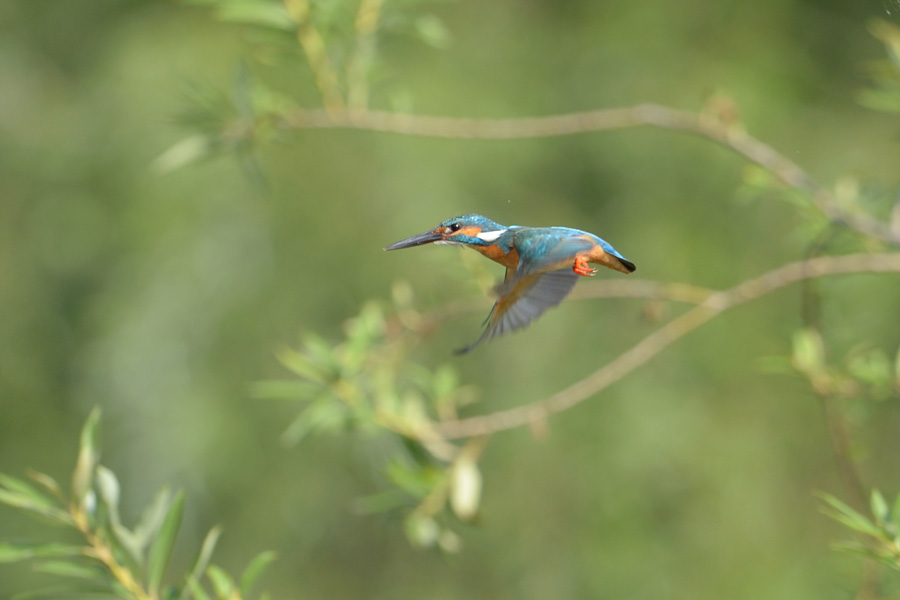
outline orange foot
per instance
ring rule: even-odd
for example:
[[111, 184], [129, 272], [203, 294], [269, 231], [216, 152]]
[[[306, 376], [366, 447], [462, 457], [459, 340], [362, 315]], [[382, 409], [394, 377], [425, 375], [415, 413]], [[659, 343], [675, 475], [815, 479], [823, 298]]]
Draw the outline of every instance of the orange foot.
[[577, 256], [572, 270], [578, 275], [585, 276], [592, 276], [596, 274], [597, 270], [590, 267], [586, 258], [582, 256]]

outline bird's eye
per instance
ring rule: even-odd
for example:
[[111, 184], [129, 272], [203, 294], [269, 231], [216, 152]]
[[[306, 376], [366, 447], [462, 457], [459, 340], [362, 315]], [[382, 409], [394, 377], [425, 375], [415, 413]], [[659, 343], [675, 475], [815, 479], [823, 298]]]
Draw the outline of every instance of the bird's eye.
[[453, 223], [449, 226], [450, 230], [454, 232], [458, 231], [461, 227], [460, 223], [456, 222], [458, 223]]

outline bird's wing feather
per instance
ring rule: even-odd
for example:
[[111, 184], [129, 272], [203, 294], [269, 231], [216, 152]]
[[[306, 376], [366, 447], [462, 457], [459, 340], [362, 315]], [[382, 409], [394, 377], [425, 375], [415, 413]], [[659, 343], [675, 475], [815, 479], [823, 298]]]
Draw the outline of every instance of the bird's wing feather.
[[594, 248], [594, 242], [583, 237], [553, 235], [555, 236], [542, 236], [521, 240], [516, 239], [516, 247], [519, 254], [519, 261], [515, 276], [524, 276], [537, 273], [556, 266], [562, 261], [575, 258], [578, 253]]
[[571, 269], [562, 269], [535, 275], [515, 276], [508, 277], [505, 283], [500, 286], [500, 295], [488, 318], [486, 329], [476, 342], [458, 351], [458, 353], [468, 352], [482, 342], [524, 327], [542, 314], [548, 309], [557, 305], [569, 294], [577, 281], [578, 277]]

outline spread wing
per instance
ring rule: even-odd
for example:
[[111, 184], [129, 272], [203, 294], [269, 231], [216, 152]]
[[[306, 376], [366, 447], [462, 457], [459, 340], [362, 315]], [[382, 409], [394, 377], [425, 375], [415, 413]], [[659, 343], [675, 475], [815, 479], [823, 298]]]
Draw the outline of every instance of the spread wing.
[[486, 321], [487, 327], [478, 340], [472, 344], [457, 351], [458, 354], [466, 353], [482, 342], [524, 327], [542, 314], [548, 309], [557, 305], [569, 294], [577, 281], [578, 276], [569, 268], [530, 275], [519, 275], [520, 268], [512, 277], [508, 269], [506, 281], [500, 286], [499, 297]]

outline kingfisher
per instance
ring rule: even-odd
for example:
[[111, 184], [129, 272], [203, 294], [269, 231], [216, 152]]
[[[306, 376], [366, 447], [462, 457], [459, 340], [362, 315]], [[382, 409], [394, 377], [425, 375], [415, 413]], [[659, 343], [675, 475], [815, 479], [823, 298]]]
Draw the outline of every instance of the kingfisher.
[[527, 326], [530, 322], [561, 302], [571, 291], [580, 276], [593, 276], [598, 272], [588, 264], [595, 263], [626, 274], [633, 272], [636, 267], [606, 241], [589, 232], [565, 227], [545, 227], [503, 226], [479, 214], [467, 214], [443, 221], [433, 229], [387, 246], [384, 250], [394, 250], [432, 243], [462, 246], [471, 248], [506, 268], [504, 280], [497, 288], [497, 299], [486, 321], [482, 335], [473, 343], [456, 351], [458, 355], [468, 352], [483, 342]]

